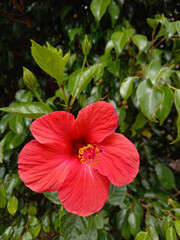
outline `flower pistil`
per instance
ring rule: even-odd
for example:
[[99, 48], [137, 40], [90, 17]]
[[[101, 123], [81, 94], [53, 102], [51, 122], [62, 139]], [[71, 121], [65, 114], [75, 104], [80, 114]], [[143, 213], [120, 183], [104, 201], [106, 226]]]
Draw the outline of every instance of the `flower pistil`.
[[91, 145], [92, 144], [88, 144], [88, 145], [83, 147], [79, 149], [79, 153], [78, 156], [80, 159], [80, 161], [84, 164], [88, 164], [91, 168], [94, 164], [98, 163], [98, 162], [100, 158], [100, 154], [102, 151], [102, 150], [98, 148], [95, 144]]

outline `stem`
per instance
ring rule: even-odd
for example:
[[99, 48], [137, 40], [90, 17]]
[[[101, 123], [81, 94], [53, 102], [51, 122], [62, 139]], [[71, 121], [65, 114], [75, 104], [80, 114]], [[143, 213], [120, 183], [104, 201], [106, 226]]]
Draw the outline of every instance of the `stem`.
[[153, 49], [160, 45], [167, 37], [168, 36], [165, 36], [162, 38], [161, 39], [155, 46], [153, 46], [150, 48], [148, 56], [150, 56]]
[[[84, 67], [87, 59], [87, 55], [84, 55], [84, 58], [81, 70], [79, 77], [79, 78], [76, 85], [75, 92], [76, 93], [77, 88], [81, 78], [83, 70], [84, 70]], [[71, 100], [70, 104], [70, 108], [71, 108], [76, 98], [76, 94]]]
[[64, 87], [64, 85], [62, 84], [60, 85], [63, 93], [65, 104], [67, 111], [70, 112], [70, 108], [68, 104], [65, 92]]
[[38, 93], [36, 89], [33, 90], [33, 91], [35, 95], [39, 102], [43, 104], [46, 108], [48, 111], [52, 112], [52, 110], [41, 98]]

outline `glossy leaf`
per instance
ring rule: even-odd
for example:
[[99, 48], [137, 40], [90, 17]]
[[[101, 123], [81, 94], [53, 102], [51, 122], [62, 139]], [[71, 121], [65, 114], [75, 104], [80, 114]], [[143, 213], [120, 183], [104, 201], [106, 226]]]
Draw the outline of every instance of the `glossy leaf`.
[[6, 114], [8, 115], [3, 116], [0, 121], [0, 135], [3, 134], [6, 129], [8, 122], [11, 117], [11, 115], [10, 115]]
[[150, 233], [144, 232], [140, 232], [136, 235], [135, 240], [151, 240], [149, 234]]
[[10, 214], [13, 215], [15, 214], [18, 208], [18, 199], [14, 196], [12, 196], [8, 201], [7, 205], [7, 209]]
[[80, 216], [68, 213], [66, 213], [61, 219], [61, 233], [64, 239], [69, 240], [82, 240], [86, 239], [86, 236], [90, 228], [90, 217], [80, 217]]
[[137, 34], [135, 35], [133, 35], [132, 40], [134, 44], [138, 47], [139, 51], [139, 52], [143, 52], [147, 45], [148, 41], [146, 36], [145, 35]]
[[116, 216], [116, 224], [118, 229], [121, 230], [123, 225], [124, 225], [128, 218], [128, 210], [127, 209], [123, 209], [119, 211]]
[[3, 163], [4, 152], [5, 138], [3, 138], [0, 142], [0, 163]]
[[37, 214], [37, 208], [35, 206], [31, 205], [29, 205], [28, 211], [28, 215], [31, 215], [32, 216]]
[[156, 229], [150, 226], [149, 231], [150, 229], [150, 235], [153, 240], [159, 240], [159, 237], [157, 232]]
[[180, 220], [176, 220], [175, 222], [174, 220], [174, 225], [177, 233], [180, 238]]
[[177, 124], [177, 130], [178, 134], [177, 132], [177, 137], [171, 144], [175, 143], [180, 140], [180, 89], [176, 89], [174, 93], [174, 100], [176, 108], [178, 113]]
[[163, 100], [164, 95], [163, 92], [156, 88], [156, 89], [154, 88], [149, 80], [145, 80], [138, 86], [136, 94], [140, 104], [141, 109], [143, 113], [148, 119], [153, 120], [155, 119], [156, 113], [161, 104]]
[[153, 59], [150, 64], [149, 66], [147, 75], [153, 85], [157, 84], [158, 74], [159, 73], [161, 69], [161, 65], [159, 61], [155, 59]]
[[160, 181], [162, 186], [166, 189], [172, 189], [175, 185], [175, 180], [174, 175], [170, 168], [166, 166], [166, 165], [162, 163], [158, 163], [157, 165], [156, 163], [155, 169], [158, 179], [159, 177], [159, 181]]
[[160, 125], [162, 125], [168, 116], [171, 110], [173, 102], [173, 91], [167, 87], [163, 86], [164, 87], [161, 87], [162, 92], [163, 90], [164, 96], [163, 100], [162, 102], [156, 114], [156, 115], [160, 122]]
[[56, 191], [52, 191], [48, 192], [45, 192], [43, 193], [45, 196], [47, 198], [52, 202], [55, 204], [60, 205], [61, 203], [58, 196], [58, 192]]
[[30, 232], [25, 232], [23, 235], [22, 240], [32, 240], [33, 238]]
[[45, 106], [41, 103], [37, 102], [29, 102], [31, 103], [25, 102], [27, 103], [18, 103], [15, 105], [4, 108], [0, 108], [0, 111], [4, 111], [12, 114], [21, 116], [30, 118], [35, 119], [39, 117], [49, 113], [49, 112]]
[[78, 70], [74, 72], [70, 75], [69, 82], [68, 81], [70, 91], [72, 96], [75, 97], [79, 95], [82, 91], [89, 83], [95, 75], [96, 71], [98, 70], [99, 64], [95, 64], [92, 66], [88, 67], [83, 70], [82, 75], [81, 74], [81, 70]]
[[74, 40], [77, 34], [77, 33], [81, 33], [82, 32], [82, 28], [72, 28], [74, 29], [69, 29], [68, 31], [68, 35], [71, 43], [73, 40]]
[[131, 94], [133, 89], [133, 83], [134, 77], [128, 77], [124, 79], [121, 84], [120, 89], [120, 93], [124, 100], [127, 100]]
[[128, 222], [130, 226], [130, 230], [131, 234], [135, 237], [140, 230], [140, 225], [138, 216], [134, 213], [136, 212], [132, 212], [129, 214], [128, 221]]
[[13, 228], [14, 227], [10, 226], [6, 228], [3, 234], [3, 240], [5, 239], [6, 240], [10, 239], [10, 237], [13, 233]]
[[112, 0], [109, 5], [108, 8], [110, 15], [113, 28], [116, 22], [119, 17], [120, 11], [120, 6], [113, 0]]
[[132, 136], [135, 136], [136, 135], [136, 131], [134, 131], [142, 128], [143, 128], [147, 122], [147, 119], [145, 119], [144, 115], [140, 112], [137, 116], [135, 121], [132, 126]]
[[180, 21], [176, 21], [176, 29], [179, 36], [180, 34]]
[[9, 125], [12, 131], [18, 134], [19, 134], [23, 133], [24, 129], [24, 118], [20, 116], [12, 116], [9, 121]]
[[47, 233], [50, 232], [50, 220], [48, 215], [46, 214], [45, 214], [42, 219], [42, 227], [43, 231]]
[[169, 240], [177, 240], [176, 232], [175, 231], [174, 227], [169, 227], [166, 231], [166, 239]]
[[6, 201], [7, 203], [6, 198], [6, 191], [4, 186], [0, 187], [0, 208], [4, 208], [6, 205]]
[[121, 232], [123, 238], [127, 240], [129, 239], [131, 234], [130, 229], [130, 225], [128, 223], [127, 221], [127, 223], [123, 225]]
[[44, 46], [45, 47], [43, 47], [38, 44], [32, 40], [31, 39], [32, 45], [32, 49], [31, 47], [32, 53], [32, 55], [34, 59], [40, 68], [50, 75], [50, 76], [54, 78], [58, 81], [61, 82], [62, 75], [64, 71], [64, 66], [63, 59], [61, 55], [58, 51], [53, 51], [49, 49], [52, 49]]
[[91, 11], [94, 16], [96, 20], [97, 21], [99, 22], [101, 18], [102, 18], [105, 13], [107, 8], [110, 3], [110, 0], [92, 0], [90, 6]]
[[114, 45], [116, 53], [116, 57], [118, 58], [118, 57], [124, 48], [127, 42], [127, 34], [126, 32], [122, 32], [118, 31], [120, 32], [116, 32], [111, 35], [111, 39]]
[[104, 217], [101, 215], [96, 215], [94, 218], [94, 224], [97, 229], [103, 229], [104, 227]]
[[5, 140], [5, 144], [4, 146], [5, 150], [9, 149], [13, 149], [21, 145], [25, 139], [26, 137], [26, 133], [20, 134], [18, 135], [11, 131], [6, 135]]
[[124, 201], [127, 190], [126, 186], [119, 187], [111, 184], [110, 186], [109, 193], [109, 203], [112, 205], [117, 206]]
[[33, 237], [34, 238], [35, 238], [39, 235], [41, 228], [41, 224], [40, 224], [36, 226], [34, 226], [29, 228], [29, 231]]

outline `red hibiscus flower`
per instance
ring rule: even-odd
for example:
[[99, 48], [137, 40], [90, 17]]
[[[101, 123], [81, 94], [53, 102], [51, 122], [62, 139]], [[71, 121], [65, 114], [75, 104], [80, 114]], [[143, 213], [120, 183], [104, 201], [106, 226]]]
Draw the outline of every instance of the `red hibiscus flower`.
[[121, 134], [114, 132], [118, 125], [118, 116], [113, 106], [109, 103], [101, 101], [89, 105], [79, 112], [76, 120], [72, 114], [62, 111], [57, 111], [41, 117], [34, 121], [30, 128], [35, 139], [25, 145], [18, 157], [18, 164], [19, 174], [21, 178], [28, 187], [37, 192], [58, 191], [60, 200], [64, 206], [69, 212], [83, 216], [87, 216], [100, 210], [108, 199], [108, 194], [110, 183], [118, 186], [122, 186], [132, 182], [139, 170], [139, 155], [134, 145], [125, 137]]

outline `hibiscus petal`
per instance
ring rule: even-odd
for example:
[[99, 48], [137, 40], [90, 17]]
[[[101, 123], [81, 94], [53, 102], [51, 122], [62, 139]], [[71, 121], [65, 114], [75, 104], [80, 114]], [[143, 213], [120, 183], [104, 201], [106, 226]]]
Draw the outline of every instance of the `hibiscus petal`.
[[133, 181], [139, 170], [139, 155], [137, 150], [133, 143], [126, 138], [126, 137], [121, 134], [114, 133], [110, 136], [109, 136], [102, 141], [99, 145], [102, 151], [100, 159], [98, 163], [93, 166], [93, 168], [97, 169], [100, 173], [108, 177], [111, 183], [118, 186], [122, 186], [127, 184]]
[[[43, 145], [36, 141], [37, 140], [33, 140], [25, 145], [18, 157], [18, 166], [19, 174], [21, 178], [24, 182], [26, 186], [37, 192], [53, 191], [57, 191], [66, 178], [69, 172], [69, 167], [68, 156], [62, 153], [63, 148], [60, 152], [59, 145], [58, 147], [50, 145]], [[64, 149], [65, 153], [67, 151]]]
[[118, 116], [112, 104], [102, 101], [101, 101], [91, 104], [80, 111], [76, 120], [76, 122], [79, 132], [80, 137], [85, 135], [89, 142], [99, 142], [103, 140], [106, 137], [113, 133], [116, 129], [119, 121]]
[[74, 132], [74, 130], [73, 132], [75, 121], [74, 117], [72, 114], [62, 111], [57, 111], [51, 113], [47, 115], [45, 115], [35, 120], [31, 125], [30, 129], [34, 137], [38, 142], [42, 143], [61, 142], [61, 144], [66, 143], [69, 141], [71, 135], [72, 136]]
[[60, 200], [66, 209], [68, 211], [72, 213], [77, 214], [81, 216], [87, 216], [92, 214], [100, 210], [108, 199], [108, 194], [110, 183], [107, 177], [101, 175], [98, 171], [94, 170], [89, 166], [74, 161], [71, 171], [67, 178], [59, 190], [59, 196]]

